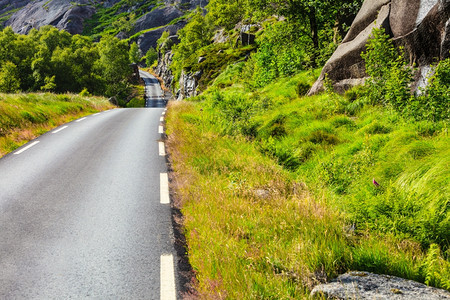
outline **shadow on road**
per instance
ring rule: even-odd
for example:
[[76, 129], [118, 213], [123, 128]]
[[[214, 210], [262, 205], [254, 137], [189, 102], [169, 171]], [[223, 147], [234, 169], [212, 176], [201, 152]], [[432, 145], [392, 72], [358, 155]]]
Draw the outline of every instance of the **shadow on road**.
[[145, 107], [148, 108], [162, 108], [166, 107], [168, 101], [163, 97], [161, 96], [156, 96], [152, 97], [144, 96], [145, 102]]

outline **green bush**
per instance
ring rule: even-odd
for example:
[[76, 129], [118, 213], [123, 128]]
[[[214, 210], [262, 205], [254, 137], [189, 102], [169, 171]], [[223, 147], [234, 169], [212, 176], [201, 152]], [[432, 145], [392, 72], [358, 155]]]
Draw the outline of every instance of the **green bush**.
[[410, 90], [410, 84], [412, 81], [412, 72], [399, 52], [394, 46], [388, 35], [385, 32], [384, 28], [379, 29], [374, 28], [367, 44], [367, 51], [361, 54], [365, 62], [366, 72], [370, 77], [367, 81], [367, 95], [372, 103], [380, 103], [384, 105], [389, 105], [400, 111], [402, 111], [412, 96]]
[[305, 96], [311, 88], [311, 85], [309, 83], [303, 82], [299, 82], [296, 87], [296, 92], [299, 97]]

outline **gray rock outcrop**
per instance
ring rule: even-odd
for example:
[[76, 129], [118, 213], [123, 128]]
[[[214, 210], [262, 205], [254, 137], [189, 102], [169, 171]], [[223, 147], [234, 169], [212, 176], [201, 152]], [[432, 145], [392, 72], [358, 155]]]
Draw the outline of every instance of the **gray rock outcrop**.
[[391, 36], [395, 46], [403, 46], [411, 63], [419, 67], [418, 74], [423, 73], [422, 69], [429, 69], [430, 64], [442, 59], [449, 57], [450, 45], [450, 0], [365, 0], [349, 31], [335, 52], [325, 65], [319, 78], [310, 90], [309, 95], [323, 91], [323, 82], [326, 73], [332, 81], [337, 92], [342, 92], [355, 85], [363, 83], [366, 76], [364, 62], [361, 57], [361, 52], [365, 51], [367, 41], [374, 27], [383, 28]]
[[11, 14], [18, 9], [19, 9], [27, 5], [31, 0], [0, 0], [0, 14], [2, 17], [6, 15]]
[[70, 1], [68, 0], [43, 0], [41, 1], [31, 1], [24, 7], [13, 14], [5, 24], [5, 26], [11, 26], [16, 33], [27, 34], [31, 29], [35, 28], [37, 29], [46, 25], [52, 25], [59, 29], [65, 30], [72, 34], [80, 34], [83, 30], [83, 24], [84, 20], [90, 18], [95, 12], [95, 7], [91, 5], [91, 1], [85, 0]]
[[174, 6], [169, 6], [167, 7], [162, 7], [154, 9], [148, 13], [136, 20], [134, 27], [135, 32], [137, 32], [148, 29], [163, 26], [168, 24], [175, 19], [180, 17], [185, 14]]
[[169, 66], [172, 63], [173, 55], [172, 51], [168, 51], [167, 53], [161, 54], [158, 60], [158, 64], [156, 68], [154, 70], [156, 75], [162, 79], [166, 87], [171, 87], [174, 77], [171, 70]]
[[191, 73], [187, 73], [183, 70], [180, 77], [179, 84], [180, 88], [177, 93], [177, 100], [184, 100], [182, 99], [193, 97], [197, 95], [197, 89], [199, 80], [202, 74], [201, 71], [199, 71], [193, 74]]
[[338, 278], [327, 284], [321, 284], [315, 287], [311, 293], [312, 296], [318, 296], [323, 295], [328, 298], [333, 299], [351, 299], [370, 300], [374, 299], [383, 300], [405, 300], [409, 299], [420, 300], [439, 300], [450, 299], [450, 293], [447, 291], [427, 286], [423, 284], [410, 280], [403, 279], [398, 277], [385, 275], [379, 275], [367, 272], [361, 272], [353, 271], [339, 276]]
[[157, 29], [148, 31], [140, 35], [137, 40], [137, 43], [142, 53], [146, 54], [145, 53], [152, 47], [156, 49], [157, 45], [157, 41], [161, 36], [164, 31], [168, 31], [170, 35], [175, 35], [179, 29], [183, 28], [186, 24], [183, 20], [182, 22], [178, 22], [177, 24], [165, 26]]

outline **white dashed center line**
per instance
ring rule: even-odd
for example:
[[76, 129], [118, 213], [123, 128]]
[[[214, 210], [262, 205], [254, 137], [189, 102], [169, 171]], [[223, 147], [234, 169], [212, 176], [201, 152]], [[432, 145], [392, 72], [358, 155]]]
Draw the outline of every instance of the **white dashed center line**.
[[169, 254], [161, 255], [160, 283], [160, 300], [176, 300], [175, 278], [174, 273], [174, 268], [173, 255]]
[[20, 154], [34, 146], [40, 142], [38, 141], [36, 141], [32, 143], [18, 151], [13, 154], [16, 155]]
[[67, 128], [68, 128], [68, 126], [64, 126], [58, 129], [53, 131], [52, 133], [55, 134]]
[[165, 146], [164, 142], [159, 142], [159, 155], [162, 156], [166, 156], [165, 147]]
[[168, 174], [166, 173], [160, 173], [160, 203], [163, 204], [170, 204], [169, 189]]
[[86, 119], [88, 117], [84, 117], [84, 118], [79, 119], [74, 122], [80, 122]]

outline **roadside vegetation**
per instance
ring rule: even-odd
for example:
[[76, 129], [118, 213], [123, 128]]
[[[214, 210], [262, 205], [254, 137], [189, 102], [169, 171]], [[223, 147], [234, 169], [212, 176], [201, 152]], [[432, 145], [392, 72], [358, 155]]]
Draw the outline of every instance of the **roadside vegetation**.
[[134, 34], [133, 27], [136, 20], [143, 15], [153, 9], [160, 6], [158, 0], [143, 1], [141, 0], [123, 0], [110, 7], [106, 7], [101, 3], [97, 4], [96, 12], [91, 19], [87, 20], [84, 28], [83, 35], [89, 36], [98, 41], [102, 36], [109, 35], [114, 36], [121, 32], [127, 35]]
[[62, 124], [92, 113], [114, 108], [114, 107], [106, 98], [100, 97], [87, 96], [83, 93], [79, 95], [71, 94], [63, 94], [59, 95], [47, 93], [22, 93], [20, 94], [0, 94], [0, 157], [14, 150], [27, 142], [48, 131]]
[[93, 43], [90, 38], [78, 35], [73, 36], [64, 31], [60, 31], [52, 26], [45, 26], [37, 30], [33, 30], [27, 35], [15, 34], [9, 26], [0, 32], [0, 92], [6, 93], [43, 91], [47, 92], [64, 93], [69, 92], [78, 93], [84, 90], [91, 94], [117, 98], [119, 103], [125, 102], [130, 92], [131, 86], [129, 81], [132, 71], [129, 65], [129, 47], [126, 42], [110, 36], [106, 36], [97, 43]]
[[182, 209], [190, 261], [196, 273], [199, 293], [205, 297], [231, 298], [281, 299], [306, 297], [313, 286], [348, 270], [363, 270], [403, 277], [450, 290], [449, 237], [449, 142], [447, 122], [415, 121], [403, 117], [395, 111], [376, 104], [358, 104], [342, 96], [326, 94], [312, 97], [298, 97], [295, 92], [296, 84], [310, 75], [303, 73], [282, 82], [277, 82], [257, 91], [245, 92], [239, 85], [220, 91], [212, 91], [192, 101], [172, 104], [167, 117], [170, 153], [174, 171], [174, 187]]
[[[410, 88], [413, 70], [404, 60], [400, 49], [395, 49], [382, 30], [375, 30], [363, 56], [370, 79], [365, 86], [356, 87], [343, 95], [334, 94], [331, 82], [326, 81], [324, 94], [309, 97], [305, 95], [318, 75], [319, 68], [331, 53], [345, 31], [345, 22], [338, 21], [344, 9], [357, 9], [360, 4], [355, 1], [343, 1], [334, 4], [312, 1], [294, 1], [282, 6], [276, 1], [231, 1], [211, 0], [206, 14], [198, 10], [180, 34], [181, 42], [171, 48], [174, 54], [172, 69], [176, 78], [183, 72], [201, 71], [208, 76], [199, 84], [200, 96], [171, 104], [167, 116], [168, 147], [174, 172], [172, 180], [177, 205], [183, 213], [188, 256], [196, 276], [199, 297], [209, 299], [280, 299], [307, 298], [313, 287], [349, 270], [359, 270], [394, 275], [450, 290], [450, 193], [449, 102], [450, 94], [449, 59], [437, 64], [426, 88], [416, 95]], [[255, 46], [234, 44], [237, 35], [233, 26], [239, 22], [258, 24]], [[212, 44], [209, 40], [220, 27], [231, 37], [231, 42]], [[244, 50], [250, 50], [241, 56], [233, 54]]]

